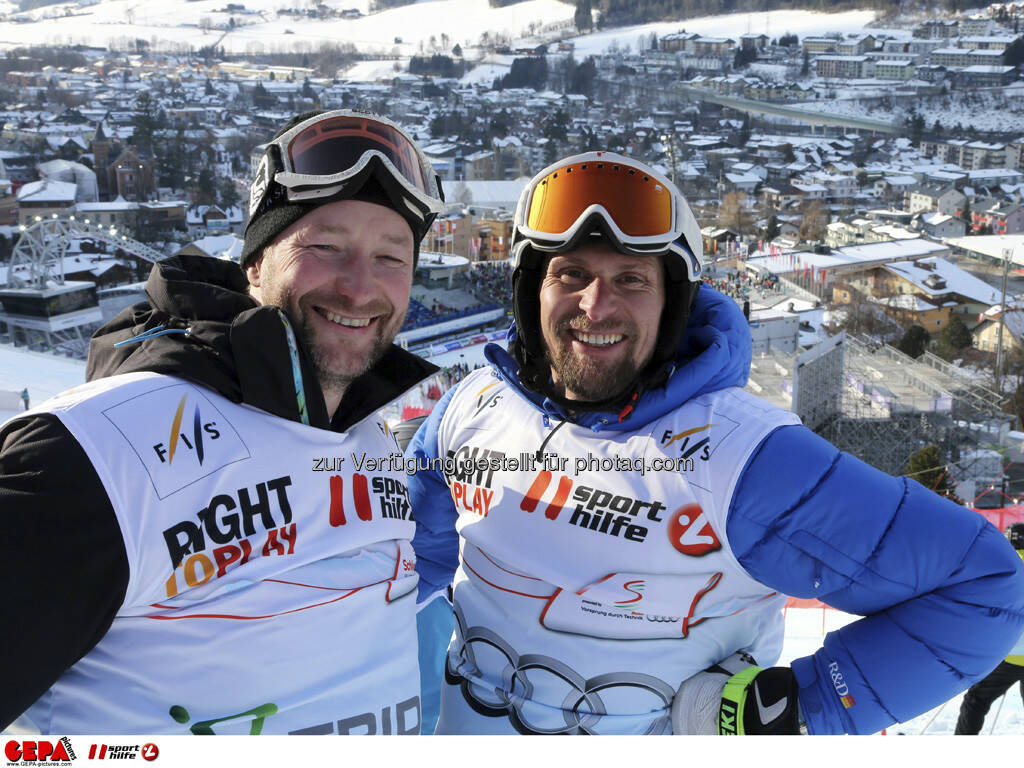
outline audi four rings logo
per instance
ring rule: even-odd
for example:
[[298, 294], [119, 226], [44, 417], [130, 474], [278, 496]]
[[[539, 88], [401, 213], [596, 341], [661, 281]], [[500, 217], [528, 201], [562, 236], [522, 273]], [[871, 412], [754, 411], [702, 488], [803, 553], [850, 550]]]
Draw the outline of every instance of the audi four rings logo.
[[[519, 654], [498, 634], [482, 626], [467, 627], [461, 608], [456, 601], [453, 609], [461, 642], [457, 664], [449, 653], [445, 669], [446, 683], [458, 685], [467, 704], [476, 712], [487, 717], [507, 717], [514, 728], [521, 734], [600, 734], [603, 718], [609, 714], [601, 692], [613, 689], [627, 689], [639, 694], [646, 694], [644, 704], [635, 708], [635, 712], [649, 714], [653, 721], [645, 734], [656, 735], [670, 732], [669, 710], [675, 691], [673, 687], [651, 675], [627, 672], [608, 673], [586, 678], [558, 659], [539, 654]], [[503, 687], [487, 687], [478, 681], [482, 676], [476, 655], [499, 653], [498, 663], [505, 662], [497, 673]], [[547, 691], [553, 687], [564, 687], [563, 701], [553, 707], [536, 704], [535, 693], [539, 684]], [[562, 722], [537, 717], [549, 713], [561, 714]], [[468, 678], [477, 678], [476, 684]], [[622, 716], [616, 713], [613, 720]]]

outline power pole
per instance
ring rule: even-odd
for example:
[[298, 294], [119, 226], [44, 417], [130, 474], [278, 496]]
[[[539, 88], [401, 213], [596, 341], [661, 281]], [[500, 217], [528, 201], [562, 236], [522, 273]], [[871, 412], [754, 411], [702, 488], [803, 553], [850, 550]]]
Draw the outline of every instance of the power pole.
[[1008, 248], [1003, 248], [1002, 255], [1004, 260], [1002, 278], [1002, 288], [1001, 307], [997, 340], [997, 352], [995, 372], [995, 388], [998, 395], [1002, 398], [1001, 379], [1003, 360], [1003, 337], [1005, 325], [1006, 303], [1006, 291], [1009, 268], [1011, 263], [1012, 255], [1012, 250]]

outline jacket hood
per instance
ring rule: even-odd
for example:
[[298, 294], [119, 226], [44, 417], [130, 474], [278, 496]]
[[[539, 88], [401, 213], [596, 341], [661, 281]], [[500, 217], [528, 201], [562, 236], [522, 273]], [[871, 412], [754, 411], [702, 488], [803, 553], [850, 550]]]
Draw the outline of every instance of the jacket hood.
[[[393, 344], [381, 360], [349, 386], [333, 419], [329, 418], [316, 374], [286, 311], [274, 306], [261, 306], [247, 293], [248, 283], [240, 267], [232, 262], [200, 256], [179, 256], [154, 265], [145, 289], [149, 300], [125, 309], [92, 336], [86, 372], [86, 380], [126, 373], [145, 371], [177, 376], [213, 390], [235, 402], [243, 402], [280, 417], [308, 423], [314, 427], [345, 431], [439, 369]], [[298, 354], [293, 365], [293, 346]]]
[[[743, 387], [747, 383], [752, 355], [752, 346], [748, 322], [735, 301], [704, 284], [699, 290], [696, 303], [679, 346], [673, 369], [665, 386], [643, 392], [630, 411], [584, 411], [574, 414], [566, 414], [565, 409], [550, 399], [525, 389], [519, 382], [517, 365], [509, 353], [497, 345], [488, 345], [484, 353], [499, 375], [539, 409], [554, 418], [571, 420], [594, 430], [633, 430], [660, 418], [696, 396], [732, 386]], [[514, 325], [509, 331], [510, 339], [516, 333]]]

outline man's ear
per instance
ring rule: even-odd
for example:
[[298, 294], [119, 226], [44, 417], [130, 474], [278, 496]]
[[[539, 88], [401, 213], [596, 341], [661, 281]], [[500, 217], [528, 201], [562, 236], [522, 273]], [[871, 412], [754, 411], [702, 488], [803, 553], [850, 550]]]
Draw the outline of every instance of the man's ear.
[[263, 254], [261, 254], [250, 261], [245, 268], [245, 274], [251, 287], [260, 288], [260, 277], [263, 258]]

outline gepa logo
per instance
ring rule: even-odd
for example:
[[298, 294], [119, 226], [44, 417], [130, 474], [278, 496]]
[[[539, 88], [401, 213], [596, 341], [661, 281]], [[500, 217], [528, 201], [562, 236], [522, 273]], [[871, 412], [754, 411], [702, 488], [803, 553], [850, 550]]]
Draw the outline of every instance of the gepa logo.
[[850, 694], [849, 688], [842, 674], [839, 670], [837, 662], [831, 661], [828, 668], [832, 680], [833, 686], [843, 705], [847, 709], [853, 706], [855, 702], [853, 698]]
[[5, 746], [5, 755], [11, 764], [21, 762], [29, 763], [38, 762], [46, 762], [69, 763], [76, 758], [68, 738], [64, 737], [55, 743], [44, 740], [9, 740]]

